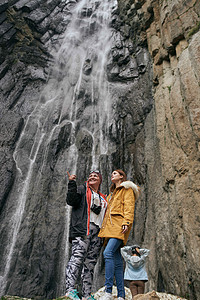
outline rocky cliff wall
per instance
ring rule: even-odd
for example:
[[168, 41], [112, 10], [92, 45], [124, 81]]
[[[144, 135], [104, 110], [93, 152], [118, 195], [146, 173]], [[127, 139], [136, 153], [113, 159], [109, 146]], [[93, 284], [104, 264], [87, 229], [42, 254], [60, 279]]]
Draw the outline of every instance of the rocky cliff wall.
[[[46, 80], [48, 72], [48, 66], [51, 60], [51, 50], [57, 42], [57, 37], [64, 31], [67, 23], [63, 21], [63, 17], [62, 12], [65, 6], [61, 1], [49, 1], [47, 4], [46, 1], [9, 1], [3, 0], [0, 5], [0, 12], [1, 16], [0, 21], [0, 41], [1, 45], [0, 50], [1, 57], [0, 60], [1, 66], [0, 70], [1, 88], [0, 92], [1, 100], [1, 119], [2, 123], [1, 128], [1, 156], [2, 160], [1, 171], [2, 182], [1, 187], [1, 193], [0, 208], [1, 210], [13, 183], [15, 169], [15, 165], [12, 157], [14, 148], [22, 130], [24, 122], [32, 110], [39, 96], [40, 90]], [[53, 18], [54, 22], [50, 22]]]
[[[66, 171], [76, 172], [78, 184], [84, 182], [91, 167], [100, 168], [104, 179], [101, 189], [106, 193], [110, 184], [110, 174], [114, 168], [122, 168], [126, 170], [129, 178], [140, 185], [141, 189], [145, 191], [146, 171], [144, 156], [144, 123], [152, 108], [152, 68], [150, 55], [146, 49], [139, 45], [134, 45], [130, 38], [122, 35], [119, 29], [118, 10], [113, 8], [110, 24], [112, 29], [112, 35], [110, 39], [110, 30], [106, 27], [103, 33], [101, 29], [109, 16], [110, 9], [104, 12], [100, 10], [102, 3], [112, 6], [110, 1], [61, 1], [57, 0], [53, 1], [4, 1], [0, 5], [1, 16], [0, 20], [1, 56], [0, 100], [1, 110], [1, 150], [0, 245], [0, 255], [1, 259], [0, 270], [0, 293], [39, 299], [50, 299], [64, 294], [65, 286], [65, 268], [70, 246], [67, 238], [70, 212], [65, 201], [67, 189]], [[104, 284], [103, 264], [101, 260], [96, 271], [94, 289], [100, 288]], [[146, 210], [146, 196], [144, 192], [137, 206], [137, 211]], [[144, 223], [140, 231], [144, 232]], [[77, 5], [80, 13], [76, 14]], [[113, 0], [113, 7], [117, 2]]]
[[[149, 287], [160, 290], [164, 290], [193, 299], [198, 299], [200, 294], [199, 286], [200, 236], [199, 228], [200, 196], [199, 192], [200, 174], [199, 144], [200, 132], [200, 71], [199, 67], [200, 63], [200, 1], [167, 1], [119, 1], [122, 26], [125, 35], [130, 35], [136, 43], [146, 45], [151, 55], [153, 62], [154, 106], [145, 123], [145, 160], [147, 167], [147, 209], [144, 238], [144, 244], [150, 246], [151, 252], [148, 266], [149, 276]], [[135, 235], [139, 239], [137, 231], [141, 231], [137, 228], [142, 226], [138, 220], [135, 230]]]
[[[0, 4], [0, 111], [1, 128], [0, 135], [1, 168], [0, 172], [1, 182], [0, 202], [1, 228], [0, 236], [1, 242], [0, 285], [1, 295], [9, 291], [13, 295], [26, 295], [30, 294], [36, 298], [42, 295], [43, 299], [48, 295], [55, 294], [57, 289], [55, 280], [51, 277], [59, 276], [58, 280], [63, 287], [64, 280], [61, 269], [65, 270], [60, 263], [59, 255], [55, 253], [57, 249], [65, 247], [62, 242], [62, 237], [65, 226], [65, 205], [57, 203], [57, 213], [54, 206], [54, 216], [52, 224], [59, 229], [48, 234], [46, 219], [53, 215], [45, 218], [44, 207], [45, 192], [40, 198], [42, 202], [34, 201], [24, 215], [24, 224], [20, 230], [21, 234], [17, 237], [20, 228], [15, 221], [16, 213], [18, 221], [23, 214], [23, 207], [17, 200], [20, 184], [16, 182], [17, 170], [16, 161], [14, 157], [14, 152], [27, 120], [39, 101], [41, 91], [47, 80], [52, 59], [52, 53], [59, 44], [60, 36], [65, 30], [68, 21], [63, 19], [68, 16], [67, 2], [59, 1], [11, 1], [3, 0]], [[20, 154], [24, 165], [28, 168], [25, 151], [31, 148], [35, 133], [35, 124], [31, 124], [32, 131], [24, 145], [25, 152]], [[41, 265], [46, 261], [47, 255], [49, 259], [48, 269], [54, 270], [46, 273]], [[14, 203], [10, 198], [14, 189], [16, 194]], [[10, 263], [13, 253], [15, 258], [11, 268], [7, 267]], [[13, 246], [17, 240], [19, 243], [14, 251]], [[25, 193], [21, 192], [19, 199], [23, 199]], [[4, 275], [10, 280], [3, 281]], [[41, 238], [44, 232], [47, 238]], [[44, 240], [48, 240], [47, 247]], [[36, 224], [40, 224], [36, 230]], [[66, 257], [63, 251], [62, 256]]]
[[[119, 7], [113, 14], [111, 25], [113, 29], [112, 46], [106, 68], [110, 95], [109, 102], [112, 108], [109, 121], [101, 130], [101, 135], [108, 143], [107, 152], [101, 152], [97, 146], [98, 166], [103, 173], [104, 181], [102, 188], [106, 192], [110, 183], [109, 175], [113, 168], [125, 168], [129, 178], [141, 186], [142, 196], [137, 202], [134, 228], [128, 243], [137, 242], [151, 249], [151, 255], [148, 264], [149, 281], [147, 288], [181, 295], [190, 299], [198, 299], [199, 291], [199, 160], [199, 117], [199, 1], [130, 1], [118, 1]], [[43, 145], [37, 144], [37, 123], [34, 119], [51, 96], [55, 96], [55, 92], [47, 90], [48, 81], [57, 90], [67, 72], [64, 66], [68, 60], [66, 56], [55, 68], [55, 55], [59, 50], [64, 38], [64, 33], [71, 20], [71, 9], [80, 1], [49, 1], [3, 0], [0, 5], [0, 56], [1, 154], [1, 189], [0, 193], [1, 250], [0, 280], [5, 271], [6, 256], [9, 260], [8, 279], [3, 291], [13, 295], [42, 299], [49, 299], [61, 295], [64, 290], [64, 272], [69, 244], [66, 242], [69, 218], [65, 202], [66, 189], [65, 170], [77, 164], [78, 183], [84, 181], [92, 164], [94, 133], [91, 129], [91, 117], [99, 100], [97, 91], [93, 96], [89, 92], [89, 84], [95, 59], [90, 51], [87, 56], [83, 68], [83, 79], [75, 102], [78, 109], [72, 113], [76, 115], [76, 125], [74, 129], [67, 110], [59, 122], [61, 107], [58, 99], [48, 113], [50, 118], [45, 124], [44, 131], [56, 125], [52, 135], [47, 133], [49, 143]], [[96, 289], [103, 285], [103, 262], [100, 262], [96, 271]], [[17, 216], [18, 211], [17, 236], [12, 238], [13, 219]], [[92, 14], [92, 7], [82, 12], [82, 17]], [[9, 248], [8, 240], [16, 241]], [[31, 175], [27, 184], [26, 174]], [[100, 128], [98, 116], [95, 121]], [[100, 132], [96, 131], [95, 136], [100, 137]], [[93, 33], [95, 27], [94, 22], [91, 28]], [[62, 90], [58, 98], [63, 98]], [[39, 102], [41, 104], [33, 114]], [[23, 205], [18, 208], [18, 202]]]

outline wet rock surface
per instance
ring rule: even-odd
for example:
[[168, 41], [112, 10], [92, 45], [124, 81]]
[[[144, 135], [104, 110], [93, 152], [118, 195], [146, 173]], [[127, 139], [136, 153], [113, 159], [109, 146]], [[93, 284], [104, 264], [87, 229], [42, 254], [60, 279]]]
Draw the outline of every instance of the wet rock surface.
[[[1, 294], [9, 294], [38, 299], [48, 299], [64, 294], [65, 267], [69, 253], [68, 233], [69, 215], [65, 200], [67, 189], [66, 171], [77, 172], [78, 183], [84, 182], [91, 167], [100, 168], [104, 178], [102, 189], [107, 193], [112, 169], [121, 167], [127, 170], [129, 177], [143, 187], [145, 180], [145, 167], [139, 167], [144, 163], [143, 150], [137, 147], [143, 147], [144, 120], [151, 110], [153, 100], [149, 78], [151, 74], [151, 60], [146, 48], [135, 46], [112, 25], [113, 34], [106, 45], [112, 45], [110, 49], [105, 46], [105, 50], [100, 48], [96, 53], [94, 38], [98, 30], [99, 40], [109, 38], [109, 32], [105, 35], [97, 16], [94, 12], [101, 4], [97, 1], [95, 5], [91, 3], [73, 19], [73, 11], [79, 1], [22, 1], [5, 1], [1, 5], [1, 25], [0, 29], [1, 49], [0, 89], [1, 121], [2, 126], [1, 135], [1, 197], [0, 201], [1, 217], [1, 245], [0, 254], [5, 260], [0, 266]], [[94, 289], [103, 285], [104, 277], [102, 273], [103, 264], [101, 256], [94, 281]], [[108, 60], [101, 67], [99, 63], [107, 52]], [[119, 17], [113, 9], [113, 21]], [[91, 35], [91, 42], [87, 46], [87, 41]], [[69, 27], [66, 36], [64, 31]], [[90, 20], [89, 28], [86, 21]], [[74, 63], [69, 62], [74, 57]], [[79, 83], [80, 73], [82, 77]]]
[[[65, 266], [69, 255], [67, 238], [69, 215], [65, 200], [67, 189], [66, 170], [76, 172], [79, 184], [84, 182], [92, 165], [99, 168], [104, 176], [102, 191], [107, 193], [110, 182], [110, 174], [115, 167], [127, 170], [128, 178], [141, 186], [142, 194], [136, 205], [135, 220], [129, 243], [137, 242], [151, 250], [147, 268], [149, 276], [148, 288], [180, 295], [196, 300], [199, 294], [199, 208], [199, 79], [200, 75], [199, 62], [199, 10], [199, 1], [118, 1], [119, 8], [113, 8], [111, 21], [112, 35], [109, 40], [108, 59], [104, 65], [106, 84], [90, 87], [96, 80], [93, 75], [97, 67], [98, 56], [94, 49], [94, 34], [100, 28], [91, 3], [81, 10], [76, 22], [77, 28], [81, 28], [80, 37], [69, 31], [72, 46], [81, 47], [82, 40], [92, 39], [84, 58], [77, 55], [71, 68], [68, 62], [73, 54], [69, 46], [61, 47], [65, 41], [65, 30], [71, 26], [73, 10], [80, 1], [42, 0], [38, 1], [14, 0], [2, 0], [0, 6], [0, 123], [1, 159], [0, 220], [1, 224], [0, 257], [5, 257], [0, 266], [0, 279], [5, 272], [6, 258], [10, 265], [3, 293], [38, 299], [50, 299], [63, 295]], [[101, 256], [97, 266], [94, 281], [94, 290], [104, 285], [103, 261]], [[87, 18], [93, 19], [88, 29]], [[96, 0], [96, 8], [101, 4]], [[21, 222], [15, 223], [15, 218]]]

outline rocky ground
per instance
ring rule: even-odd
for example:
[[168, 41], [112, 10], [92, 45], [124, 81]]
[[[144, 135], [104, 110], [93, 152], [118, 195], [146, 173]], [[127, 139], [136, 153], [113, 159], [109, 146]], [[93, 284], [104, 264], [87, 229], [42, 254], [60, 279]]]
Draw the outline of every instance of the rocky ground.
[[[134, 300], [185, 300], [187, 299], [178, 296], [164, 293], [160, 293], [155, 291], [151, 291], [147, 293], [142, 295], [142, 294], [135, 296]], [[33, 300], [35, 299], [16, 297], [18, 296], [4, 296], [0, 299], [3, 300], [12, 300], [16, 299], [21, 300]], [[96, 300], [100, 300], [104, 291], [104, 287], [100, 289], [94, 294], [94, 296]], [[126, 300], [130, 300], [132, 299], [130, 291], [128, 288], [124, 288], [126, 289]], [[117, 291], [115, 286], [113, 289], [113, 298], [116, 299], [117, 299]], [[68, 298], [63, 296], [55, 299], [54, 300], [68, 299]]]

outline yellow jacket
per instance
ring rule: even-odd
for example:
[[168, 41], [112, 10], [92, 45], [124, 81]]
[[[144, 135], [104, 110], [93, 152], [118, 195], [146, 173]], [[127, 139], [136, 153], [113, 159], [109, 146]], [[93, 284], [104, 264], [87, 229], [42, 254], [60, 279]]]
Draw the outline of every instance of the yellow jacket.
[[[126, 245], [128, 238], [133, 222], [134, 216], [135, 200], [139, 197], [140, 191], [139, 187], [130, 181], [122, 182], [120, 186], [114, 190], [114, 192], [108, 195], [107, 200], [108, 204], [107, 209], [102, 225], [101, 229], [98, 236], [106, 239], [110, 238], [115, 238], [123, 240], [123, 245]], [[128, 230], [124, 235], [122, 232], [122, 225], [129, 225]]]

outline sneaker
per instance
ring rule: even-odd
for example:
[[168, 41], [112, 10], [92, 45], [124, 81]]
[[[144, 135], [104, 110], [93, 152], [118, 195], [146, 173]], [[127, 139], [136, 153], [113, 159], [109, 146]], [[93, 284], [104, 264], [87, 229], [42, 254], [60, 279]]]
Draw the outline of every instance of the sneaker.
[[103, 292], [105, 293], [98, 299], [101, 300], [112, 300], [113, 298], [112, 294], [107, 292]]
[[82, 296], [82, 300], [96, 300], [93, 295], [89, 295], [91, 296], [83, 297]]
[[77, 294], [78, 294], [77, 290], [75, 289], [71, 291], [70, 291], [65, 294], [65, 297], [67, 297], [73, 300], [80, 300], [80, 299]]
[[118, 297], [118, 300], [126, 300], [124, 298], [120, 297]]

